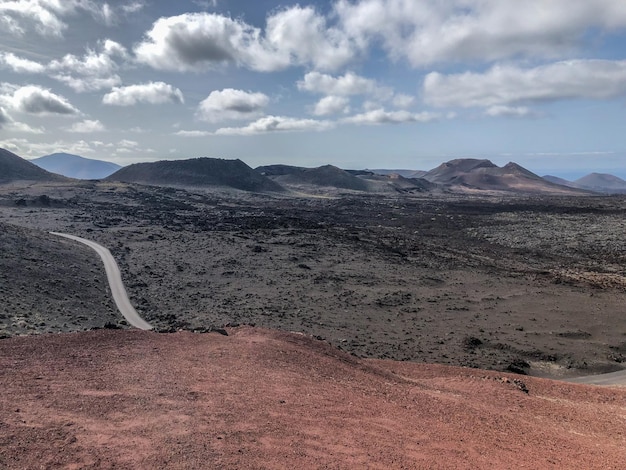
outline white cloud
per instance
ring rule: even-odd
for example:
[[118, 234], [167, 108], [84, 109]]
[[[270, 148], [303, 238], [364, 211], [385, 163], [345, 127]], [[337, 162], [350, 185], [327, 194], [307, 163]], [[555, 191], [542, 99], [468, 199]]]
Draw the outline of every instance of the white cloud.
[[176, 16], [158, 19], [146, 33], [143, 41], [135, 47], [135, 51], [138, 61], [159, 70], [192, 71], [201, 71], [230, 64], [265, 72], [281, 70], [293, 65], [307, 65], [326, 70], [334, 70], [345, 65], [354, 59], [357, 52], [354, 43], [339, 30], [328, 26], [325, 16], [319, 15], [313, 7], [294, 6], [279, 11], [268, 17], [265, 32], [238, 19], [234, 19], [214, 13], [187, 13]]
[[334, 8], [345, 33], [351, 37], [363, 48], [380, 42], [393, 59], [406, 59], [414, 66], [453, 61], [491, 61], [521, 56], [530, 57], [561, 57], [571, 51], [591, 34], [626, 26], [626, 3], [620, 0], [525, 0], [521, 2], [516, 0], [366, 0], [355, 2], [348, 0], [339, 0]]
[[337, 96], [326, 96], [319, 101], [315, 106], [313, 110], [313, 114], [319, 116], [323, 116], [341, 113], [348, 113], [350, 110], [349, 103], [349, 99], [345, 97]]
[[342, 119], [344, 123], [373, 125], [380, 124], [397, 124], [411, 122], [419, 122], [424, 123], [433, 121], [441, 117], [439, 114], [426, 112], [418, 113], [412, 113], [403, 110], [399, 111], [386, 111], [380, 108]]
[[340, 29], [329, 26], [326, 19], [311, 6], [301, 7], [297, 5], [278, 12], [267, 19], [266, 38], [271, 47], [277, 51], [279, 55], [287, 55], [289, 59], [288, 63], [301, 65], [310, 64], [317, 69], [326, 70], [336, 70], [350, 63], [356, 58], [358, 51], [355, 43]]
[[517, 106], [513, 107], [511, 106], [497, 105], [488, 108], [485, 112], [486, 115], [492, 117], [507, 117], [518, 118], [533, 117], [537, 117], [540, 115], [526, 106]]
[[398, 107], [399, 108], [407, 108], [411, 107], [414, 103], [415, 101], [415, 97], [409, 95], [403, 94], [396, 94], [393, 98], [392, 102], [394, 106]]
[[105, 130], [104, 125], [98, 120], [83, 120], [72, 125], [68, 130], [68, 132], [77, 133], [88, 133], [101, 132]]
[[68, 27], [63, 18], [82, 12], [86, 12], [96, 19], [108, 19], [105, 10], [111, 11], [109, 5], [105, 3], [106, 8], [100, 5], [100, 2], [89, 0], [14, 0], [0, 2], [0, 24], [3, 24], [9, 33], [17, 35], [23, 35], [28, 31], [34, 31], [40, 35], [60, 37]]
[[124, 13], [129, 14], [136, 13], [140, 11], [145, 7], [145, 3], [141, 1], [134, 1], [125, 5], [121, 6], [121, 9]]
[[159, 70], [194, 71], [203, 70], [227, 63], [237, 63], [242, 61], [245, 50], [259, 45], [260, 31], [240, 20], [234, 20], [220, 15], [204, 13], [188, 13], [178, 16], [158, 19], [147, 33], [143, 41], [134, 49], [139, 61]]
[[30, 85], [19, 87], [8, 84], [1, 84], [0, 89], [0, 104], [4, 104], [8, 108], [22, 113], [38, 115], [76, 115], [81, 113], [75, 107], [71, 105], [67, 99], [48, 90], [34, 85]]
[[19, 57], [12, 53], [0, 52], [0, 66], [11, 70], [16, 73], [29, 73], [33, 74], [42, 73], [45, 71], [45, 67], [40, 63]]
[[32, 31], [44, 36], [61, 37], [68, 27], [65, 17], [75, 16], [79, 13], [87, 13], [93, 18], [109, 26], [116, 23], [118, 19], [118, 13], [126, 14], [136, 12], [143, 8], [143, 2], [136, 1], [119, 5], [113, 5], [92, 0], [4, 0], [0, 2], [0, 25], [4, 25], [5, 29], [8, 33], [21, 36]]
[[213, 135], [213, 133], [209, 131], [191, 130], [193, 131], [180, 130], [182, 131], [177, 131], [174, 135], [180, 136], [183, 137], [204, 137], [208, 136]]
[[594, 99], [607, 99], [626, 94], [626, 61], [588, 60], [571, 60], [525, 69], [514, 66], [495, 66], [483, 73], [468, 72], [457, 74], [445, 75], [434, 72], [426, 75], [423, 86], [424, 98], [428, 104], [441, 107], [488, 107], [520, 103], [539, 102], [581, 98]]
[[357, 75], [352, 72], [348, 72], [342, 76], [336, 77], [315, 71], [306, 74], [303, 80], [297, 82], [297, 86], [299, 90], [306, 91], [314, 93], [339, 96], [360, 95], [371, 95], [389, 98], [393, 92], [388, 88], [379, 86], [375, 80], [370, 79]]
[[218, 129], [215, 133], [217, 135], [251, 135], [278, 132], [311, 131], [321, 131], [330, 129], [335, 126], [331, 122], [308, 119], [299, 119], [287, 117], [275, 116], [270, 115], [259, 119], [246, 126], [237, 128], [231, 127]]
[[44, 142], [35, 142], [31, 139], [13, 138], [0, 141], [0, 147], [5, 148], [23, 157], [33, 158], [57, 152], [65, 152], [78, 155], [84, 155], [93, 153], [94, 151], [92, 144], [83, 140]]
[[254, 93], [228, 88], [223, 90], [211, 92], [209, 96], [200, 103], [198, 108], [197, 115], [199, 119], [211, 122], [217, 122], [225, 120], [238, 119], [249, 119], [257, 116], [269, 102], [269, 98], [263, 93]]
[[3, 109], [5, 108], [0, 107], [0, 129], [1, 129], [7, 124], [11, 122], [12, 120], [5, 110]]
[[177, 88], [163, 82], [152, 82], [144, 84], [133, 85], [122, 87], [116, 87], [109, 93], [104, 96], [102, 100], [103, 104], [121, 106], [132, 106], [141, 103], [155, 104], [176, 103], [184, 104], [184, 98], [182, 92]]
[[4, 108], [0, 107], [0, 130], [4, 129], [8, 131], [21, 133], [40, 134], [44, 133], [45, 130], [42, 128], [34, 128], [25, 123], [17, 122], [10, 116]]
[[60, 60], [53, 60], [46, 67], [53, 78], [65, 84], [77, 92], [97, 91], [103, 89], [109, 89], [121, 83], [121, 79], [117, 73], [119, 66], [115, 59], [128, 60], [128, 54], [125, 48], [117, 42], [107, 39], [98, 45], [99, 51], [88, 49], [82, 58], [69, 53]]

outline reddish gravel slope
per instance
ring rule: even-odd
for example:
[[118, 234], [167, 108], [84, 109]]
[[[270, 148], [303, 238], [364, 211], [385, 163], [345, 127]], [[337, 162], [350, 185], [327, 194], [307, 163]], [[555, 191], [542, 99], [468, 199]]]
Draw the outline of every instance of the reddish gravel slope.
[[0, 340], [0, 468], [382, 468], [550, 468], [621, 469], [626, 461], [626, 390], [590, 387], [477, 370], [353, 358], [319, 341], [299, 335], [251, 328], [229, 329], [230, 335], [179, 333], [169, 335], [138, 331], [98, 331]]

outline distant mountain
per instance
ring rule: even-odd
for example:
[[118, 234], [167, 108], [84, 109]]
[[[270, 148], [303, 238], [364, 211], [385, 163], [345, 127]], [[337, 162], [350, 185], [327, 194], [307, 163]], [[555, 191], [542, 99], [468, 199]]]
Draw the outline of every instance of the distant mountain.
[[230, 160], [211, 158], [195, 158], [184, 160], [166, 160], [154, 162], [133, 164], [122, 168], [113, 174], [106, 178], [106, 180], [132, 183], [137, 183], [161, 186], [216, 186], [229, 187], [249, 191], [263, 192], [268, 191], [283, 191], [284, 189], [278, 184], [258, 173], [240, 160]]
[[360, 191], [366, 191], [368, 187], [367, 183], [360, 178], [347, 171], [331, 165], [327, 165], [315, 168], [307, 168], [285, 165], [270, 165], [266, 166], [257, 167], [256, 170], [260, 174], [268, 177], [280, 184], [289, 186], [308, 185]]
[[68, 179], [63, 176], [49, 172], [5, 149], [0, 149], [0, 183], [5, 183], [22, 180], [29, 181], [65, 181]]
[[369, 172], [358, 176], [367, 182], [371, 192], [391, 192], [389, 191], [404, 193], [427, 192], [436, 189], [438, 186], [422, 178], [407, 178], [395, 173], [391, 173], [386, 175], [376, 174]]
[[69, 177], [79, 179], [102, 179], [110, 175], [119, 170], [121, 166], [111, 162], [86, 158], [76, 155], [65, 153], [55, 153], [31, 160], [31, 162], [48, 171], [60, 174]]
[[423, 178], [433, 183], [457, 190], [471, 191], [480, 190], [543, 194], [580, 194], [585, 191], [553, 183], [544, 179], [515, 163], [511, 162], [503, 167], [499, 167], [487, 159], [457, 159], [442, 164], [438, 167], [426, 173]]
[[575, 183], [572, 182], [566, 179], [550, 175], [546, 175], [542, 176], [542, 178], [547, 181], [555, 184], [564, 185], [562, 186], [576, 187]]
[[573, 182], [578, 187], [604, 193], [626, 193], [626, 181], [616, 176], [610, 174], [592, 173]]
[[371, 169], [370, 172], [380, 175], [397, 175], [401, 176], [405, 178], [421, 178], [428, 172], [421, 170], [397, 169]]

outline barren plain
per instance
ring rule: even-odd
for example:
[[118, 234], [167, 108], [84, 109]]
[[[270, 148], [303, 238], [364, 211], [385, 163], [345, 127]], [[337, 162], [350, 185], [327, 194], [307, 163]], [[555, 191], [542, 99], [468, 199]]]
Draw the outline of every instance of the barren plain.
[[163, 188], [113, 183], [86, 182], [78, 184], [5, 185], [0, 192], [0, 220], [3, 230], [1, 281], [4, 301], [0, 311], [1, 336], [104, 328], [126, 327], [109, 298], [97, 256], [87, 248], [46, 234], [50, 231], [65, 232], [91, 239], [109, 248], [117, 260], [132, 301], [138, 311], [160, 331], [205, 331], [226, 326], [249, 325], [306, 333], [359, 357], [444, 364], [507, 371], [547, 377], [568, 377], [620, 370], [626, 357], [626, 319], [623, 314], [626, 297], [626, 199], [622, 197], [529, 197], [434, 194], [363, 195], [354, 192], [327, 196], [265, 195], [234, 191]]

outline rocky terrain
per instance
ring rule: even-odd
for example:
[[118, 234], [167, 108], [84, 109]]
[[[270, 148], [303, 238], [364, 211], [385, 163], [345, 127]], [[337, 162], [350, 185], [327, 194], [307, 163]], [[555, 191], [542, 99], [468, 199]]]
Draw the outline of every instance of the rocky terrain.
[[105, 330], [43, 337], [17, 337], [0, 341], [0, 467], [13, 469], [56, 468], [104, 469], [125, 468], [227, 468], [231, 469], [288, 468], [455, 469], [492, 468], [575, 469], [621, 470], [626, 459], [626, 435], [624, 427], [625, 390], [577, 385], [495, 372], [402, 362], [357, 359], [313, 338], [296, 334], [244, 327], [227, 329], [228, 335]]
[[[39, 250], [28, 266], [49, 265], [40, 275], [50, 277], [49, 291], [53, 291], [58, 260], [69, 250], [86, 250], [67, 240], [46, 239], [46, 230], [66, 232], [89, 238], [110, 248], [120, 265], [131, 299], [137, 310], [160, 330], [206, 330], [227, 325], [248, 324], [311, 334], [357, 356], [506, 370], [541, 376], [562, 377], [620, 370], [626, 355], [626, 320], [621, 313], [624, 305], [626, 200], [619, 197], [474, 197], [418, 195], [356, 195], [350, 192], [340, 197], [300, 197], [227, 191], [200, 191], [94, 182], [90, 183], [4, 186], [0, 194], [0, 224], [30, 228], [21, 236]], [[40, 301], [14, 287], [8, 291], [12, 311], [5, 311], [2, 335], [61, 330], [66, 323], [77, 330], [98, 326], [77, 312], [73, 324], [57, 315], [67, 294]], [[73, 283], [73, 295], [83, 300], [91, 296], [97, 306], [105, 300], [92, 294], [98, 261], [94, 253], [88, 268], [79, 270], [82, 284]], [[93, 314], [111, 324], [108, 307], [103, 311], [89, 304]], [[31, 282], [6, 276], [6, 281], [16, 286]]]

